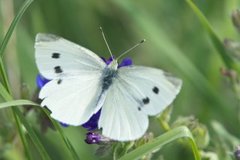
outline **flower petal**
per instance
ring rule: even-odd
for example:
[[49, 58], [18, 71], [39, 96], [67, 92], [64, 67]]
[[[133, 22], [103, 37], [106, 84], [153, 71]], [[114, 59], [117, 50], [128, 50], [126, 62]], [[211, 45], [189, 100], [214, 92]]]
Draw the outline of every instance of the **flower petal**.
[[124, 58], [120, 64], [119, 64], [118, 68], [126, 66], [129, 66], [133, 64], [133, 63], [131, 58]]
[[49, 82], [51, 80], [49, 80], [45, 78], [39, 74], [38, 74], [36, 78], [36, 83], [38, 87], [38, 88], [42, 88], [45, 84]]

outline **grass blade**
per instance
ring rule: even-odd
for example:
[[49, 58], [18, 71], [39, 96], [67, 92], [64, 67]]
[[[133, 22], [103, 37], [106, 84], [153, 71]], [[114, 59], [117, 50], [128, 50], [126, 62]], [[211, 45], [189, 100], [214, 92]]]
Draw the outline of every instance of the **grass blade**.
[[35, 106], [39, 106], [39, 105], [31, 101], [27, 100], [11, 100], [13, 101], [9, 101], [2, 103], [0, 103], [0, 109], [1, 109], [13, 106], [29, 105]]
[[[200, 93], [212, 104], [213, 110], [217, 109], [224, 113], [227, 118], [232, 121], [236, 121], [235, 120], [231, 113], [229, 113], [227, 108], [228, 104], [225, 100], [221, 98], [222, 96], [209, 82], [205, 75], [202, 74], [196, 66], [196, 65], [191, 62], [188, 57], [185, 56], [179, 48], [175, 45], [173, 43], [168, 37], [168, 36], [151, 17], [146, 13], [138, 9], [134, 4], [129, 1], [125, 1], [115, 0], [114, 2], [125, 11], [131, 15], [131, 19], [135, 24], [137, 26], [141, 27], [143, 31], [147, 33], [152, 38], [152, 42], [159, 51], [171, 60], [174, 65], [187, 77]], [[131, 14], [133, 10], [138, 10], [137, 14]]]
[[[3, 87], [1, 83], [0, 84], [0, 89], [1, 89], [5, 89], [5, 91], [3, 92], [1, 91], [0, 93], [2, 96], [7, 102], [3, 103], [0, 104], [1, 107], [0, 108], [3, 107], [3, 108], [12, 106], [13, 114], [16, 121], [17, 127], [21, 138], [26, 152], [30, 151], [28, 148], [28, 144], [25, 135], [26, 134], [24, 131], [22, 127], [22, 125], [25, 127], [27, 132], [41, 155], [41, 157], [45, 160], [50, 160], [50, 158], [44, 147], [39, 139], [32, 128], [28, 123], [20, 111], [16, 106], [13, 106], [13, 105], [17, 104], [17, 103], [21, 105], [30, 103], [32, 105], [38, 105], [28, 100], [12, 100], [12, 98], [10, 94], [8, 93], [7, 92], [5, 88]], [[30, 154], [31, 153], [27, 153], [28, 158]]]
[[[16, 112], [15, 114], [13, 107], [12, 109], [13, 115], [16, 122], [16, 124], [20, 137], [22, 141], [23, 145], [24, 146], [27, 159], [31, 160], [29, 159], [31, 159], [31, 156], [29, 155], [31, 155], [29, 151], [30, 151], [29, 146], [27, 142], [27, 140], [24, 133], [22, 126], [21, 128], [21, 123], [18, 117], [17, 116]], [[10, 94], [9, 94], [7, 90], [2, 84], [1, 82], [0, 85], [0, 94], [4, 100], [5, 99], [6, 101], [11, 100], [12, 100], [12, 98]], [[1, 102], [0, 106], [2, 104]]]
[[190, 7], [196, 15], [200, 21], [204, 28], [207, 32], [210, 38], [218, 52], [221, 57], [222, 60], [228, 68], [235, 69], [238, 71], [240, 71], [240, 67], [238, 66], [237, 65], [230, 56], [225, 49], [225, 48], [222, 42], [215, 32], [214, 31], [212, 27], [206, 18], [196, 5], [191, 1], [193, 0], [186, 0], [186, 1]]
[[29, 160], [33, 159], [32, 158], [31, 156], [30, 149], [26, 136], [21, 125], [21, 121], [20, 120], [17, 116], [18, 115], [14, 114], [13, 115], [16, 121], [16, 125], [19, 132], [20, 138], [21, 138], [25, 151], [24, 149], [26, 156], [26, 158]]
[[48, 154], [43, 145], [39, 139], [35, 132], [32, 128], [28, 123], [20, 111], [16, 106], [12, 107], [14, 108], [14, 110], [16, 113], [20, 121], [23, 125], [26, 128], [27, 132], [32, 140], [32, 141], [35, 145], [39, 152], [42, 158], [42, 159], [47, 160], [51, 160], [51, 159]]
[[63, 132], [62, 128], [61, 127], [58, 122], [57, 122], [50, 117], [49, 115], [49, 111], [45, 109], [44, 110], [45, 114], [46, 114], [53, 124], [56, 129], [60, 135], [60, 137], [61, 137], [63, 141], [66, 145], [68, 149], [71, 154], [71, 155], [74, 160], [78, 160], [81, 158], [79, 158], [77, 153], [72, 145], [68, 139]]
[[[11, 100], [9, 99], [13, 99], [11, 97], [1, 83], [0, 84], [0, 88], [1, 92], [0, 93], [3, 97], [5, 99], [9, 100], [11, 101], [3, 102], [5, 103], [0, 103], [0, 109], [13, 106], [30, 105], [35, 106], [39, 106], [39, 104], [37, 104], [31, 101], [27, 100]], [[63, 131], [59, 124], [50, 117], [48, 111], [46, 110], [44, 110], [46, 115], [47, 115], [53, 124], [55, 128], [56, 128], [59, 134], [63, 141], [66, 145], [74, 160], [79, 160], [79, 158], [74, 148], [68, 139], [63, 132]], [[24, 136], [23, 136], [20, 131], [20, 135], [24, 141], [26, 141], [25, 140]]]
[[12, 22], [4, 38], [0, 48], [0, 56], [2, 59], [3, 55], [3, 54], [7, 45], [12, 34], [17, 24], [25, 12], [26, 10], [31, 4], [34, 0], [26, 0], [15, 17]]
[[[6, 74], [4, 65], [2, 60], [0, 57], [0, 80], [3, 84], [5, 87], [6, 85], [7, 91], [11, 91], [7, 89], [10, 89], [10, 87], [7, 76]], [[1, 89], [0, 91], [2, 91]]]
[[[8, 91], [3, 85], [0, 81], [0, 93], [2, 97], [6, 100], [12, 100], [12, 98]], [[1, 59], [1, 58], [0, 57], [0, 59]]]
[[6, 34], [7, 35], [5, 35], [0, 47], [0, 58], [1, 56], [0, 61], [0, 80], [2, 80], [4, 86], [9, 86], [6, 88], [10, 88], [9, 85], [8, 81], [4, 67], [3, 61], [2, 60], [3, 54], [9, 41], [12, 34], [17, 24], [18, 23], [25, 12], [26, 10], [34, 0], [26, 0], [15, 17], [12, 22]]
[[201, 159], [195, 142], [193, 138], [191, 133], [187, 127], [183, 126], [184, 127], [179, 127], [171, 130], [156, 138], [151, 141], [150, 142], [143, 145], [123, 156], [118, 160], [121, 160], [138, 159], [147, 154], [150, 153], [155, 150], [158, 149], [162, 148], [165, 145], [178, 139], [183, 138], [187, 138], [189, 144], [191, 145], [195, 160], [199, 160]]

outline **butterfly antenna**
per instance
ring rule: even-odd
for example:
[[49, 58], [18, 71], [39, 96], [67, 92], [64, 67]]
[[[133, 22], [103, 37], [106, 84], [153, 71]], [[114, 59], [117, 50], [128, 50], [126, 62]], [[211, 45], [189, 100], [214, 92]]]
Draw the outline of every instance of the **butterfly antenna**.
[[107, 41], [105, 35], [101, 26], [100, 27], [101, 33], [105, 42], [106, 45], [108, 49], [112, 59], [114, 59], [113, 55]]
[[146, 41], [144, 38], [143, 40], [142, 40], [138, 43], [136, 44], [132, 47], [127, 50], [121, 54], [120, 55], [120, 56], [116, 58], [116, 60], [120, 59], [122, 57], [126, 54], [140, 45]]

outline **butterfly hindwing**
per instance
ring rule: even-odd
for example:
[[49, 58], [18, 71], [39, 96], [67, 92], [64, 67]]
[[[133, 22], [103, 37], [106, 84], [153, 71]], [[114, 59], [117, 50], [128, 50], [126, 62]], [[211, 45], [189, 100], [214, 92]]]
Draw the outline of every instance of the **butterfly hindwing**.
[[103, 105], [100, 117], [99, 122], [98, 121], [99, 128], [102, 128], [102, 134], [105, 136], [115, 140], [124, 141], [134, 140], [141, 137], [146, 130], [147, 130], [148, 124], [148, 118], [146, 114], [142, 112], [139, 112], [137, 108], [138, 102], [127, 92], [127, 88], [125, 88], [121, 84], [118, 79], [115, 79], [113, 84], [109, 87], [105, 101]]
[[134, 66], [130, 66], [126, 67], [123, 67], [118, 70], [118, 74], [114, 80], [112, 86], [109, 88], [105, 102], [103, 106], [102, 111], [99, 122], [99, 126], [103, 131], [103, 135], [104, 135], [113, 139], [125, 141], [130, 140], [134, 140], [140, 137], [144, 134], [147, 129], [148, 125], [148, 115], [155, 115], [159, 113], [169, 105], [175, 98], [179, 91], [181, 87], [182, 82], [178, 79], [170, 76], [161, 70], [148, 67]]

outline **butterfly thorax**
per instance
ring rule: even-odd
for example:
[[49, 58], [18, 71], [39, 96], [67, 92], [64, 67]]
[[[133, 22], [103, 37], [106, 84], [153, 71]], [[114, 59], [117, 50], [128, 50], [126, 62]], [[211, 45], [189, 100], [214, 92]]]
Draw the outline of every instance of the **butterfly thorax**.
[[114, 60], [107, 66], [106, 67], [103, 71], [102, 76], [101, 82], [102, 80], [102, 90], [105, 91], [110, 87], [113, 81], [113, 80], [117, 75], [117, 68], [118, 64], [116, 60]]
[[107, 67], [114, 70], [117, 70], [118, 66], [118, 63], [114, 58], [110, 64], [109, 63]]

